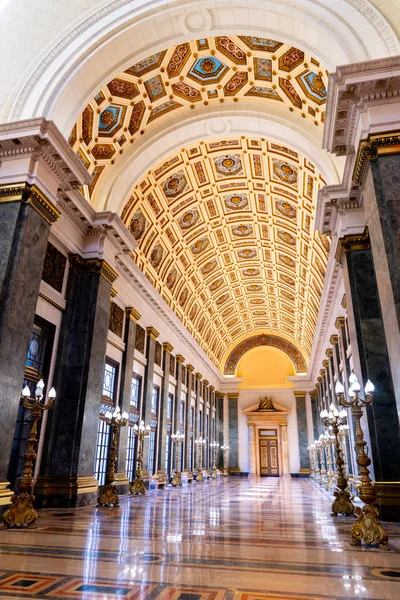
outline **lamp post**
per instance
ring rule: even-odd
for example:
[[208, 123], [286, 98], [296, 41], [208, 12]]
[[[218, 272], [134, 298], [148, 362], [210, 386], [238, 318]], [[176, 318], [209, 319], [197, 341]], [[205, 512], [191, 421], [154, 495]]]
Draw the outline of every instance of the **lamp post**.
[[150, 435], [150, 425], [145, 425], [143, 420], [141, 420], [139, 426], [135, 423], [133, 427], [134, 433], [137, 437], [139, 444], [135, 477], [134, 481], [130, 483], [130, 492], [136, 495], [146, 495], [146, 490], [142, 478], [143, 452], [143, 446], [144, 438]]
[[387, 533], [380, 522], [378, 509], [374, 504], [376, 500], [376, 491], [369, 476], [369, 467], [371, 461], [368, 455], [361, 425], [362, 409], [373, 403], [374, 384], [368, 379], [364, 389], [364, 400], [359, 397], [361, 387], [354, 373], [352, 373], [349, 379], [350, 386], [348, 392], [348, 398], [345, 397], [344, 388], [340, 382], [336, 383], [335, 391], [338, 398], [339, 405], [351, 408], [356, 424], [356, 462], [360, 468], [361, 480], [359, 491], [359, 496], [364, 505], [361, 509], [356, 507], [357, 520], [353, 525], [351, 534], [352, 538], [351, 545], [361, 545], [362, 539], [368, 545], [375, 542], [381, 550], [389, 550]]
[[314, 450], [315, 470], [314, 474], [314, 478], [317, 483], [320, 483], [321, 477], [320, 463], [319, 456], [319, 440], [315, 440], [313, 444]]
[[218, 474], [217, 468], [216, 465], [216, 451], [219, 446], [219, 444], [215, 441], [209, 444], [212, 449], [213, 455], [212, 475], [212, 479], [216, 479]]
[[170, 484], [175, 487], [182, 487], [182, 482], [180, 464], [180, 447], [183, 442], [184, 438], [184, 433], [177, 431], [176, 433], [171, 435], [172, 440], [175, 444], [175, 465], [174, 476]]
[[333, 467], [331, 447], [333, 441], [333, 437], [327, 429], [324, 436], [325, 438], [325, 442], [327, 461], [327, 480], [325, 486], [327, 490], [331, 490], [335, 488], [335, 473], [332, 467]]
[[339, 514], [346, 515], [353, 515], [355, 507], [352, 502], [352, 496], [348, 488], [348, 482], [344, 467], [344, 461], [342, 449], [339, 437], [339, 433], [340, 427], [348, 427], [347, 422], [347, 412], [343, 407], [340, 411], [331, 403], [329, 413], [325, 408], [320, 414], [322, 420], [325, 426], [332, 428], [334, 438], [335, 450], [335, 459], [337, 467], [337, 479], [336, 486], [337, 488], [334, 492], [335, 499], [331, 508], [333, 517]]
[[224, 477], [228, 477], [229, 476], [228, 465], [228, 460], [227, 455], [229, 448], [229, 446], [224, 444], [224, 445], [221, 446], [221, 450], [223, 451], [223, 462], [224, 466], [223, 469], [222, 474]]
[[117, 459], [117, 442], [120, 429], [128, 424], [129, 417], [128, 413], [124, 411], [121, 416], [120, 407], [116, 407], [112, 414], [110, 410], [105, 413], [105, 419], [107, 424], [111, 426], [112, 434], [112, 440], [107, 462], [106, 483], [99, 490], [98, 504], [101, 506], [109, 506], [113, 505], [115, 507], [119, 505], [118, 490], [115, 480], [115, 466]]
[[316, 475], [315, 460], [315, 447], [314, 443], [313, 443], [308, 446], [310, 465], [311, 469], [310, 476], [311, 479], [315, 479]]
[[206, 439], [201, 437], [201, 434], [198, 439], [195, 440], [195, 444], [197, 445], [199, 453], [199, 465], [198, 472], [196, 476], [196, 481], [200, 482], [204, 482], [204, 477], [202, 468], [203, 458], [203, 450], [206, 444]]
[[319, 483], [324, 486], [326, 486], [327, 480], [326, 465], [325, 456], [326, 458], [325, 451], [325, 444], [326, 440], [324, 434], [321, 434], [319, 438], [317, 446], [319, 450], [320, 454], [320, 476]]
[[53, 408], [56, 395], [54, 387], [49, 391], [47, 404], [44, 399], [44, 383], [41, 379], [37, 384], [34, 398], [30, 397], [30, 391], [28, 386], [25, 386], [22, 392], [23, 407], [31, 411], [32, 419], [32, 423], [30, 435], [27, 441], [27, 447], [24, 456], [25, 462], [22, 474], [18, 481], [18, 485], [20, 493], [11, 498], [12, 506], [3, 513], [2, 518], [6, 528], [28, 526], [28, 528], [35, 528], [38, 515], [33, 506], [35, 498], [33, 494], [34, 483], [33, 472], [33, 466], [37, 455], [36, 453], [38, 441], [37, 436], [37, 425], [44, 411]]

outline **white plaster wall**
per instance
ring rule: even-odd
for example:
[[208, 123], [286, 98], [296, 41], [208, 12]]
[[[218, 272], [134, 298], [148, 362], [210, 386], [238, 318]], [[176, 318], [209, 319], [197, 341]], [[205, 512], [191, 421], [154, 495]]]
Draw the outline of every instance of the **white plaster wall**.
[[298, 473], [300, 468], [299, 445], [297, 426], [297, 419], [295, 399], [292, 389], [269, 389], [267, 390], [241, 390], [238, 398], [239, 412], [238, 426], [239, 430], [238, 434], [239, 440], [239, 468], [245, 472], [250, 472], [249, 442], [249, 438], [247, 422], [247, 417], [243, 413], [244, 410], [258, 403], [261, 396], [272, 396], [275, 403], [292, 411], [288, 417], [288, 440], [289, 462], [290, 473]]

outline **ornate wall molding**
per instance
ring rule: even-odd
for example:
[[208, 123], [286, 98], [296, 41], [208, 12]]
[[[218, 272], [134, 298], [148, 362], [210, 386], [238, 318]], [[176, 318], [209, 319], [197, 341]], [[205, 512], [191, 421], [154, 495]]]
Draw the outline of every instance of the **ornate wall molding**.
[[281, 350], [287, 354], [292, 361], [297, 372], [300, 373], [305, 373], [307, 370], [307, 366], [303, 357], [297, 348], [288, 341], [280, 337], [266, 334], [260, 334], [262, 335], [253, 336], [242, 341], [231, 351], [225, 363], [224, 371], [224, 375], [234, 375], [240, 360], [245, 353], [254, 348], [261, 346], [270, 346]]

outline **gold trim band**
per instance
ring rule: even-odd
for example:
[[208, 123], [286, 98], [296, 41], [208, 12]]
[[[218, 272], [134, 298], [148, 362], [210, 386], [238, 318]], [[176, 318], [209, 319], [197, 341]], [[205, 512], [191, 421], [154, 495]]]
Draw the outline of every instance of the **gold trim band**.
[[21, 182], [23, 183], [7, 184], [0, 185], [0, 202], [24, 202], [31, 205], [50, 225], [57, 221], [61, 213], [58, 209], [41, 191], [37, 186]]

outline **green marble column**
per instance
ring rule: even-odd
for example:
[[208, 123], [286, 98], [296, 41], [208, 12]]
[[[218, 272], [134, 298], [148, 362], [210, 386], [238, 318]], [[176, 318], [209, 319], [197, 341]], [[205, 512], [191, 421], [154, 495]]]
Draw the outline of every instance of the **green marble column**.
[[[384, 487], [388, 484], [394, 485], [400, 481], [400, 427], [384, 325], [377, 284], [373, 257], [369, 244], [368, 235], [354, 236], [340, 240], [345, 256], [344, 278], [347, 300], [350, 336], [353, 354], [357, 345], [363, 383], [370, 379], [375, 385], [373, 405], [367, 408], [367, 412], [370, 440], [370, 452], [373, 463], [377, 486]], [[379, 502], [383, 520], [400, 520], [400, 512], [393, 502]]]
[[27, 353], [31, 336], [50, 227], [58, 219], [59, 211], [37, 187], [22, 183], [20, 184], [0, 185], [0, 441], [0, 506], [9, 503], [12, 493], [8, 488], [8, 469], [15, 427], [21, 396]]
[[[125, 349], [121, 365], [119, 405], [121, 409], [121, 413], [125, 411], [129, 414], [130, 410], [130, 400], [132, 380], [134, 355], [136, 338], [136, 325], [141, 316], [139, 312], [132, 307], [125, 308], [125, 328], [124, 335]], [[121, 428], [119, 436], [117, 465], [116, 480], [119, 485], [119, 493], [129, 493], [129, 482], [126, 473], [126, 463], [128, 436], [129, 425]]]
[[[146, 359], [147, 361], [143, 385], [143, 393], [142, 418], [144, 421], [146, 426], [150, 425], [151, 417], [151, 413], [152, 397], [154, 382], [155, 347], [155, 343], [160, 333], [152, 327], [147, 327], [146, 330], [147, 337], [146, 346]], [[143, 467], [144, 477], [148, 477], [149, 461], [149, 436], [146, 436], [143, 444]], [[155, 458], [154, 464], [156, 467], [156, 456]]]
[[238, 401], [239, 393], [228, 393], [228, 413], [229, 435], [229, 473], [234, 474], [240, 473], [239, 462], [239, 449], [238, 426]]
[[[192, 365], [187, 365], [186, 369], [187, 371], [187, 396], [186, 401], [185, 424], [185, 441], [184, 464], [184, 470], [190, 473], [190, 423], [191, 401], [192, 380], [194, 376], [193, 374], [194, 368]], [[195, 446], [194, 442], [195, 436], [193, 431], [193, 446]], [[193, 462], [193, 469], [197, 465]], [[196, 416], [195, 421], [196, 423]]]
[[294, 392], [296, 403], [297, 424], [298, 430], [300, 465], [300, 474], [308, 474], [310, 470], [310, 465], [308, 447], [307, 419], [306, 412], [306, 392], [300, 391], [296, 391]]
[[168, 396], [169, 392], [170, 365], [171, 353], [173, 350], [173, 346], [167, 342], [162, 344], [163, 350], [163, 377], [160, 398], [161, 406], [160, 404], [158, 429], [159, 435], [158, 449], [157, 464], [157, 474], [166, 481], [167, 475], [165, 468], [166, 445], [167, 433]]
[[[200, 397], [201, 383], [202, 375], [198, 372], [194, 374], [195, 380], [195, 410], [194, 433], [194, 439], [198, 439], [200, 435], [204, 438], [203, 424], [204, 410], [200, 420]], [[194, 444], [194, 469], [198, 469], [199, 453], [199, 449], [197, 445], [198, 444]], [[204, 467], [204, 460], [203, 465]]]
[[83, 259], [77, 255], [71, 255], [66, 297], [67, 303], [62, 320], [54, 379], [57, 395], [55, 407], [49, 414], [50, 437], [44, 449], [40, 476], [36, 490], [37, 496], [48, 506], [71, 507], [95, 503], [97, 499], [97, 483], [93, 475], [99, 413], [102, 396], [103, 376], [106, 351], [109, 319], [111, 288], [117, 277], [116, 272], [102, 259]]

